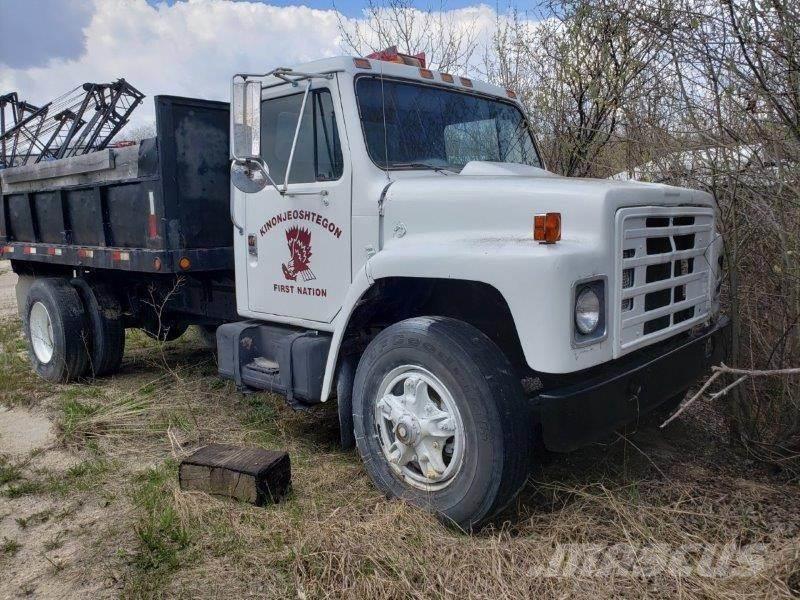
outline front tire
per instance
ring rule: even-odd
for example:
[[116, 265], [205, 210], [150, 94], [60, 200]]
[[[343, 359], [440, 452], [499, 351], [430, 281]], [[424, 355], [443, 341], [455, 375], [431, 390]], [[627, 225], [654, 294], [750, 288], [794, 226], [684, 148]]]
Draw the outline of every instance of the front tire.
[[53, 382], [65, 382], [76, 379], [82, 376], [88, 366], [88, 353], [91, 342], [86, 324], [85, 312], [80, 298], [76, 290], [65, 279], [51, 278], [42, 278], [35, 281], [28, 292], [25, 304], [25, 331], [28, 342], [30, 360], [36, 373], [45, 380]]
[[525, 483], [533, 440], [533, 430], [520, 383], [502, 352], [486, 335], [467, 323], [444, 317], [418, 317], [394, 324], [379, 334], [368, 346], [358, 365], [353, 392], [353, 414], [356, 443], [371, 480], [387, 495], [401, 498], [438, 514], [446, 521], [468, 530], [486, 522], [509, 504]]

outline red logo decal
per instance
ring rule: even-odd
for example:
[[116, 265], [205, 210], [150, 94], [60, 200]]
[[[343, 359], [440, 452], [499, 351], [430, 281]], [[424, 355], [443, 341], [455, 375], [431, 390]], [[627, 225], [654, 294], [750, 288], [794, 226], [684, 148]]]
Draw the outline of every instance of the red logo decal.
[[308, 229], [294, 226], [287, 229], [285, 232], [290, 255], [290, 260], [286, 263], [282, 263], [282, 269], [286, 280], [296, 281], [298, 276], [304, 281], [310, 281], [316, 279], [316, 277], [310, 268], [310, 260], [312, 255], [311, 248], [311, 234]]

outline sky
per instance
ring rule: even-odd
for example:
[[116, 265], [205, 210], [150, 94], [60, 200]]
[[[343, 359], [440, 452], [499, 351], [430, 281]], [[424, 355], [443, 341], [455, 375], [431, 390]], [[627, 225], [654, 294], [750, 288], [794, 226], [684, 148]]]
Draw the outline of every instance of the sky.
[[[228, 101], [230, 78], [234, 72], [262, 72], [276, 66], [290, 65], [323, 57], [345, 54], [339, 27], [340, 20], [351, 24], [362, 18], [365, 0], [303, 0], [303, 5], [293, 4], [289, 0], [7, 0], [0, 0], [0, 94], [17, 91], [21, 98], [40, 105], [86, 81], [105, 82], [123, 77], [148, 96], [134, 115], [131, 126], [140, 126], [153, 121], [153, 94], [172, 94]], [[475, 24], [487, 40], [498, 14], [494, 7], [472, 0], [446, 0], [445, 9], [456, 23]]]

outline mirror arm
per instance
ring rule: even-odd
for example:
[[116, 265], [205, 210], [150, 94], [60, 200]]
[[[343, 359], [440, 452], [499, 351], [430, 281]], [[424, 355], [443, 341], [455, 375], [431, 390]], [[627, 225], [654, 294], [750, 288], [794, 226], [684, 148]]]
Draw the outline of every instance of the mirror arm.
[[293, 162], [293, 158], [295, 152], [303, 117], [304, 112], [311, 85], [311, 79], [309, 79], [306, 87], [301, 105], [292, 145], [286, 169], [282, 193], [286, 192], [288, 188], [288, 183]]
[[[231, 192], [230, 197], [230, 206], [229, 208], [231, 221], [234, 226], [238, 231], [240, 236], [244, 234], [244, 227], [238, 223], [236, 219], [235, 202], [236, 194]], [[233, 161], [231, 167], [233, 167], [234, 162]]]

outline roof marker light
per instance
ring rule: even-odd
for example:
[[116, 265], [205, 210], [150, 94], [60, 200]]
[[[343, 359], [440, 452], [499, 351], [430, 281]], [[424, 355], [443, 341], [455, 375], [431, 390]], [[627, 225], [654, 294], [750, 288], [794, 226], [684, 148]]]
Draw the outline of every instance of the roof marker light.
[[473, 86], [471, 79], [464, 77], [459, 77], [459, 78], [461, 85], [467, 87], [472, 88]]
[[369, 60], [365, 58], [354, 58], [354, 63], [355, 67], [362, 69], [371, 69], [371, 64]]
[[452, 75], [447, 73], [441, 73], [440, 76], [442, 80], [443, 81], [449, 83], [454, 83], [454, 79]]
[[432, 79], [434, 78], [433, 73], [432, 71], [427, 69], [422, 68], [420, 69], [419, 70], [420, 76], [426, 79]]
[[392, 46], [380, 51], [370, 53], [366, 58], [407, 65], [422, 68], [426, 68], [426, 57], [424, 52], [418, 53], [414, 55], [399, 53], [396, 46]]

